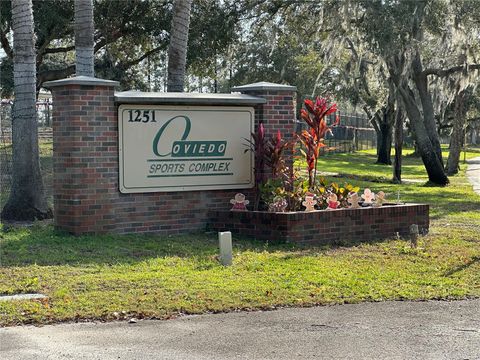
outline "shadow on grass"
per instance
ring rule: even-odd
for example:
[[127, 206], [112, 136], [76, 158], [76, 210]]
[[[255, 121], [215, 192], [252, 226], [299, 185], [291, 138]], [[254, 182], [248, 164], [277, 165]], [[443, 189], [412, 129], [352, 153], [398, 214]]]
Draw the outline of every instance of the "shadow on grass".
[[[468, 194], [463, 193], [455, 184], [452, 184], [447, 187], [431, 186], [420, 185], [426, 192], [419, 190], [414, 186], [406, 189], [405, 194], [416, 202], [430, 204], [430, 220], [440, 220], [451, 216], [455, 217], [467, 212], [476, 211], [480, 211], [480, 196], [472, 192]], [[473, 220], [470, 219], [466, 222]]]
[[[480, 211], [480, 202], [476, 201], [454, 200], [448, 199], [440, 206], [438, 206], [438, 202], [432, 210], [431, 208], [430, 219], [433, 220], [440, 220], [446, 218], [450, 216], [460, 215], [461, 213], [473, 211]], [[426, 201], [419, 201], [424, 203]]]
[[444, 275], [445, 276], [447, 277], [455, 274], [466, 269], [475, 264], [480, 262], [480, 256], [474, 256], [467, 262], [461, 265], [455, 267], [445, 272]]
[[[114, 264], [132, 264], [152, 258], [165, 257], [209, 257], [218, 255], [218, 242], [216, 233], [201, 233], [171, 236], [142, 234], [124, 235], [75, 236], [62, 232], [54, 230], [53, 226], [34, 226], [29, 228], [6, 230], [8, 231], [0, 234], [0, 267], [24, 266], [36, 264], [41, 266], [101, 264], [109, 265]], [[259, 252], [264, 251], [272, 252], [279, 251], [294, 251], [296, 247], [290, 244], [267, 244], [261, 241], [234, 236], [234, 252], [249, 251]]]
[[330, 177], [337, 179], [348, 179], [349, 181], [353, 180], [356, 181], [360, 181], [376, 183], [392, 183], [394, 182], [390, 179], [386, 177], [381, 176], [365, 175], [348, 174], [342, 173], [338, 173], [337, 175], [333, 175]]
[[469, 165], [473, 165], [480, 164], [480, 157], [477, 158], [468, 160], [467, 162]]
[[[70, 266], [128, 264], [132, 265], [149, 259], [170, 257], [191, 258], [211, 258], [217, 256], [219, 251], [218, 246], [217, 233], [199, 233], [173, 236], [146, 234], [122, 235], [75, 236], [62, 232], [54, 230], [53, 226], [36, 225], [30, 228], [14, 229], [0, 234], [0, 267], [19, 267], [31, 265], [48, 266], [57, 266], [61, 265]], [[268, 242], [233, 235], [233, 254], [246, 251], [275, 253], [280, 251], [288, 258], [294, 258], [323, 253], [336, 248], [357, 246], [363, 243], [377, 243], [391, 240], [351, 241], [340, 242], [330, 245], [318, 246]]]
[[[326, 171], [342, 173], [344, 175], [346, 171], [351, 173], [353, 175], [376, 177], [391, 179], [392, 177], [392, 169], [391, 165], [380, 164], [376, 163], [377, 159], [375, 155], [359, 152], [351, 154], [349, 153], [339, 154], [335, 154], [319, 158], [319, 168]], [[428, 179], [424, 168], [417, 158], [410, 158], [403, 156], [402, 171], [405, 178], [413, 177], [418, 178], [425, 178], [425, 182]], [[305, 162], [300, 161], [296, 164], [305, 166]]]

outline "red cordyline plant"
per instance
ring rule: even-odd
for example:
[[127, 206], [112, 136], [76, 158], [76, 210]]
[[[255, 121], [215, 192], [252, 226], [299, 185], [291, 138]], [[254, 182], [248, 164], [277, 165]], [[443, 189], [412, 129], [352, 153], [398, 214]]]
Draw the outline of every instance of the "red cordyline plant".
[[244, 151], [252, 151], [254, 155], [254, 159], [255, 187], [255, 195], [254, 210], [258, 210], [260, 199], [260, 194], [259, 187], [265, 180], [265, 171], [264, 166], [265, 162], [265, 158], [266, 138], [263, 123], [260, 123], [257, 132], [251, 134], [251, 139], [246, 139], [248, 142], [247, 147], [249, 148]]
[[298, 137], [305, 148], [302, 152], [306, 159], [309, 178], [309, 188], [313, 190], [317, 173], [317, 165], [320, 152], [320, 148], [326, 146], [324, 143], [324, 138], [327, 132], [331, 132], [331, 126], [336, 126], [339, 122], [339, 117], [337, 116], [335, 122], [329, 126], [324, 118], [328, 115], [336, 112], [337, 108], [335, 103], [330, 103], [328, 99], [326, 98], [317, 97], [315, 102], [309, 99], [304, 100], [304, 105], [306, 107], [301, 109], [301, 118], [306, 122], [309, 127], [308, 131], [304, 129]]
[[287, 169], [285, 162], [285, 154], [286, 150], [294, 145], [291, 142], [283, 140], [279, 129], [276, 134], [269, 139], [266, 143], [265, 150], [265, 158], [266, 164], [272, 171], [272, 175], [274, 179], [280, 177], [278, 176], [284, 175]]

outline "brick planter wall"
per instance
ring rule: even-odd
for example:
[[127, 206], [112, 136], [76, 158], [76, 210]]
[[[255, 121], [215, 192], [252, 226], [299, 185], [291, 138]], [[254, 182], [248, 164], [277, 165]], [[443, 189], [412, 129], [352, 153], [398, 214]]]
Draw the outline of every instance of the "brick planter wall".
[[231, 231], [237, 234], [273, 242], [288, 242], [317, 245], [352, 243], [392, 238], [398, 233], [402, 236], [408, 235], [410, 224], [418, 224], [420, 233], [428, 232], [429, 226], [429, 205], [407, 204], [405, 205], [388, 205], [378, 208], [343, 209], [327, 211], [279, 213], [259, 212], [250, 211], [246, 212], [220, 211], [213, 210], [209, 212], [209, 229], [215, 231]]

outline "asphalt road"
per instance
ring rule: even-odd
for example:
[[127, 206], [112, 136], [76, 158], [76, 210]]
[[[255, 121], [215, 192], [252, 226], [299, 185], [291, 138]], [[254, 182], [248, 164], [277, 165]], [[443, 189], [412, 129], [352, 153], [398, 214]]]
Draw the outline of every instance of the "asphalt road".
[[473, 189], [476, 193], [480, 194], [480, 157], [476, 157], [478, 158], [471, 159], [467, 161], [468, 165], [466, 175], [473, 187]]
[[460, 301], [400, 302], [368, 303], [310, 308], [288, 309], [265, 312], [244, 312], [183, 317], [166, 321], [141, 321], [131, 324], [125, 322], [65, 324], [40, 327], [16, 327], [0, 329], [0, 360], [19, 359], [25, 360], [34, 359], [193, 359], [197, 360], [214, 359], [480, 359], [480, 299]]

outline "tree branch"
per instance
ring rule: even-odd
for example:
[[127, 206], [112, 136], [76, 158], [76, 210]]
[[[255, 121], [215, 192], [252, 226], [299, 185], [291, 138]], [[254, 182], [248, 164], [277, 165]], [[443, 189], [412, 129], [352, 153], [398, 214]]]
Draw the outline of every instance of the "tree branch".
[[[75, 73], [75, 65], [71, 65], [65, 68], [53, 70], [49, 70], [38, 73], [37, 78], [37, 89], [40, 89], [43, 83], [47, 81], [55, 80], [65, 78]], [[149, 56], [154, 54], [166, 48], [167, 44], [163, 44], [147, 52], [140, 57], [131, 61], [118, 64], [120, 65], [115, 66], [120, 69], [125, 70], [139, 63], [145, 59]]]
[[[445, 124], [440, 124], [439, 126], [439, 130], [441, 130], [451, 128], [453, 127], [453, 124], [451, 123], [447, 123]], [[480, 121], [480, 117], [469, 118], [467, 119], [466, 120], [467, 123]]]
[[[76, 46], [72, 45], [70, 46], [54, 48], [48, 48], [44, 50], [44, 54], [48, 54], [63, 53], [75, 50], [75, 47]], [[95, 44], [94, 48], [94, 52], [96, 52], [106, 45], [107, 45], [107, 43], [113, 42], [122, 36], [116, 36], [116, 35], [111, 39], [113, 40], [107, 41], [106, 39], [102, 39]]]
[[106, 45], [114, 42], [126, 34], [122, 30], [118, 30], [111, 34], [109, 34], [108, 39], [105, 37], [101, 38], [99, 35], [99, 40], [94, 46], [94, 53], [95, 53], [99, 50]]
[[375, 120], [378, 120], [377, 113], [373, 114], [373, 116], [369, 108], [365, 105], [364, 107], [363, 105], [363, 109], [369, 119], [370, 124], [372, 125], [377, 133], [380, 132], [380, 128], [378, 124]]
[[71, 51], [75, 49], [75, 46], [73, 45], [71, 46], [55, 48], [49, 48], [45, 49], [44, 54], [48, 54], [61, 53]]
[[358, 61], [359, 55], [358, 57], [358, 52], [357, 52], [353, 43], [349, 37], [345, 37], [345, 40], [348, 44], [348, 46], [345, 46], [346, 49], [351, 50], [352, 54], [354, 57], [355, 61]]
[[11, 48], [10, 44], [6, 36], [6, 35], [7, 34], [2, 31], [0, 31], [0, 42], [5, 52], [10, 59], [14, 58], [13, 57], [13, 52]]
[[55, 80], [65, 78], [71, 75], [75, 72], [75, 65], [71, 65], [63, 69], [49, 70], [38, 73], [37, 78], [37, 90], [41, 88], [43, 83], [47, 81]]
[[143, 60], [152, 55], [164, 49], [166, 49], [167, 45], [166, 43], [165, 43], [145, 53], [145, 54], [138, 58], [128, 62], [124, 63], [120, 63], [117, 67], [125, 70], [132, 66], [133, 66], [139, 63]]
[[424, 70], [423, 73], [424, 76], [433, 75], [435, 75], [439, 77], [445, 77], [455, 73], [458, 72], [465, 70], [465, 69], [470, 70], [480, 70], [480, 64], [472, 64], [468, 65], [468, 63], [465, 67], [465, 65], [460, 65], [452, 67], [448, 69], [444, 69], [430, 68]]

